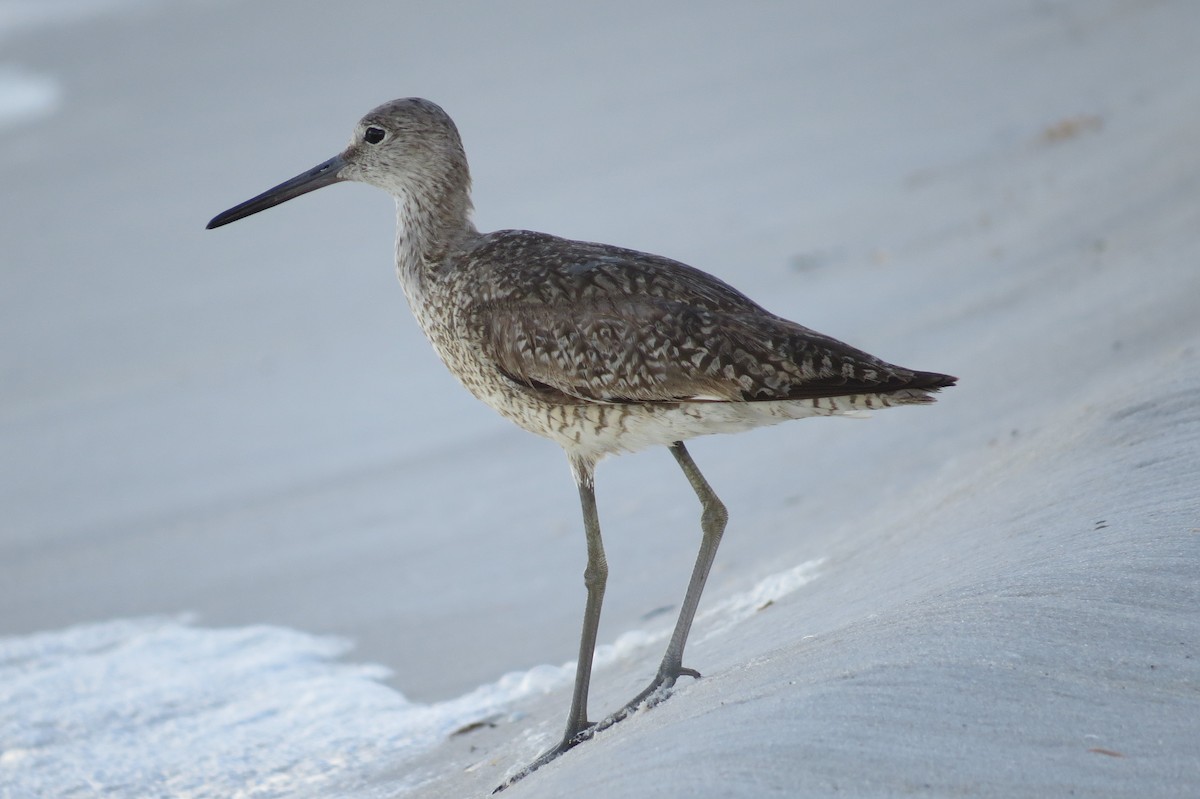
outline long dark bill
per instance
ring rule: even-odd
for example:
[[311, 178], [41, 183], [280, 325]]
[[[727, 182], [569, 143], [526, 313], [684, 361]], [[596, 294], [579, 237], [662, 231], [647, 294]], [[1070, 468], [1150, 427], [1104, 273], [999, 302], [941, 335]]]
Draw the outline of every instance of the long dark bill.
[[301, 174], [274, 187], [259, 195], [217, 215], [207, 224], [206, 229], [214, 229], [275, 206], [309, 192], [344, 180], [339, 174], [345, 162], [342, 156], [338, 155]]

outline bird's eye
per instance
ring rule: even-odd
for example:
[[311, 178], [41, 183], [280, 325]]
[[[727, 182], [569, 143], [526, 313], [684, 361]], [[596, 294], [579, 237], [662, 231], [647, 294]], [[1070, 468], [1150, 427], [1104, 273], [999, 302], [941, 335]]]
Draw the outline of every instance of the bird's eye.
[[370, 126], [364, 132], [363, 137], [366, 142], [373, 145], [379, 143], [385, 138], [386, 132], [380, 127]]

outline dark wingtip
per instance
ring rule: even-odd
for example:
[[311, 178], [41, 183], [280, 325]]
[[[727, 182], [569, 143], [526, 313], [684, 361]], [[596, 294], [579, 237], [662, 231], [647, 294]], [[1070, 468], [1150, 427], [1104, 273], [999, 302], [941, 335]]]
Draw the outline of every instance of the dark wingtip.
[[943, 388], [956, 386], [958, 377], [939, 373], [927, 372], [915, 372], [912, 380], [906, 384], [905, 388], [914, 388], [931, 391], [937, 391]]

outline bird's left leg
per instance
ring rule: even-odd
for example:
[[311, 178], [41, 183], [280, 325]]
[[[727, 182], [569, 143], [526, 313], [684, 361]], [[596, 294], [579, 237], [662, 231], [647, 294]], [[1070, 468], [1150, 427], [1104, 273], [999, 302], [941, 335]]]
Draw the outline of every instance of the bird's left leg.
[[583, 575], [587, 594], [572, 700], [563, 737], [559, 743], [512, 776], [493, 792], [499, 792], [551, 761], [594, 734], [594, 726], [587, 718], [588, 694], [595, 646], [608, 570], [601, 534], [594, 491], [594, 463], [589, 460], [572, 457], [570, 462], [580, 495], [587, 547], [587, 566]]

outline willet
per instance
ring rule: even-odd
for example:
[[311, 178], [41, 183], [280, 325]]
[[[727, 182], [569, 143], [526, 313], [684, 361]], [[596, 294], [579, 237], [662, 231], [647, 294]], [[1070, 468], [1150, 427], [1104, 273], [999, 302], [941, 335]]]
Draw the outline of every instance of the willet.
[[[699, 435], [740, 431], [797, 418], [835, 415], [934, 401], [931, 392], [955, 384], [955, 377], [897, 367], [841, 342], [770, 313], [721, 280], [682, 263], [646, 253], [519, 230], [480, 234], [472, 224], [469, 169], [458, 131], [449, 116], [433, 102], [414, 98], [390, 101], [360, 119], [348, 147], [341, 154], [213, 218], [207, 228], [216, 228], [340, 180], [364, 182], [392, 193], [397, 207], [396, 269], [413, 314], [444, 363], [472, 394], [527, 431], [552, 439], [564, 448], [580, 495], [587, 549], [586, 602], [572, 700], [563, 739], [504, 785], [510, 784], [645, 704], [654, 704], [681, 675], [700, 676], [681, 662], [692, 621], [729, 514], [691, 458], [682, 441]], [[668, 648], [651, 683], [625, 706], [599, 723], [589, 721], [586, 700], [607, 569], [594, 492], [594, 467], [605, 455], [667, 445], [702, 504], [700, 549]]]

